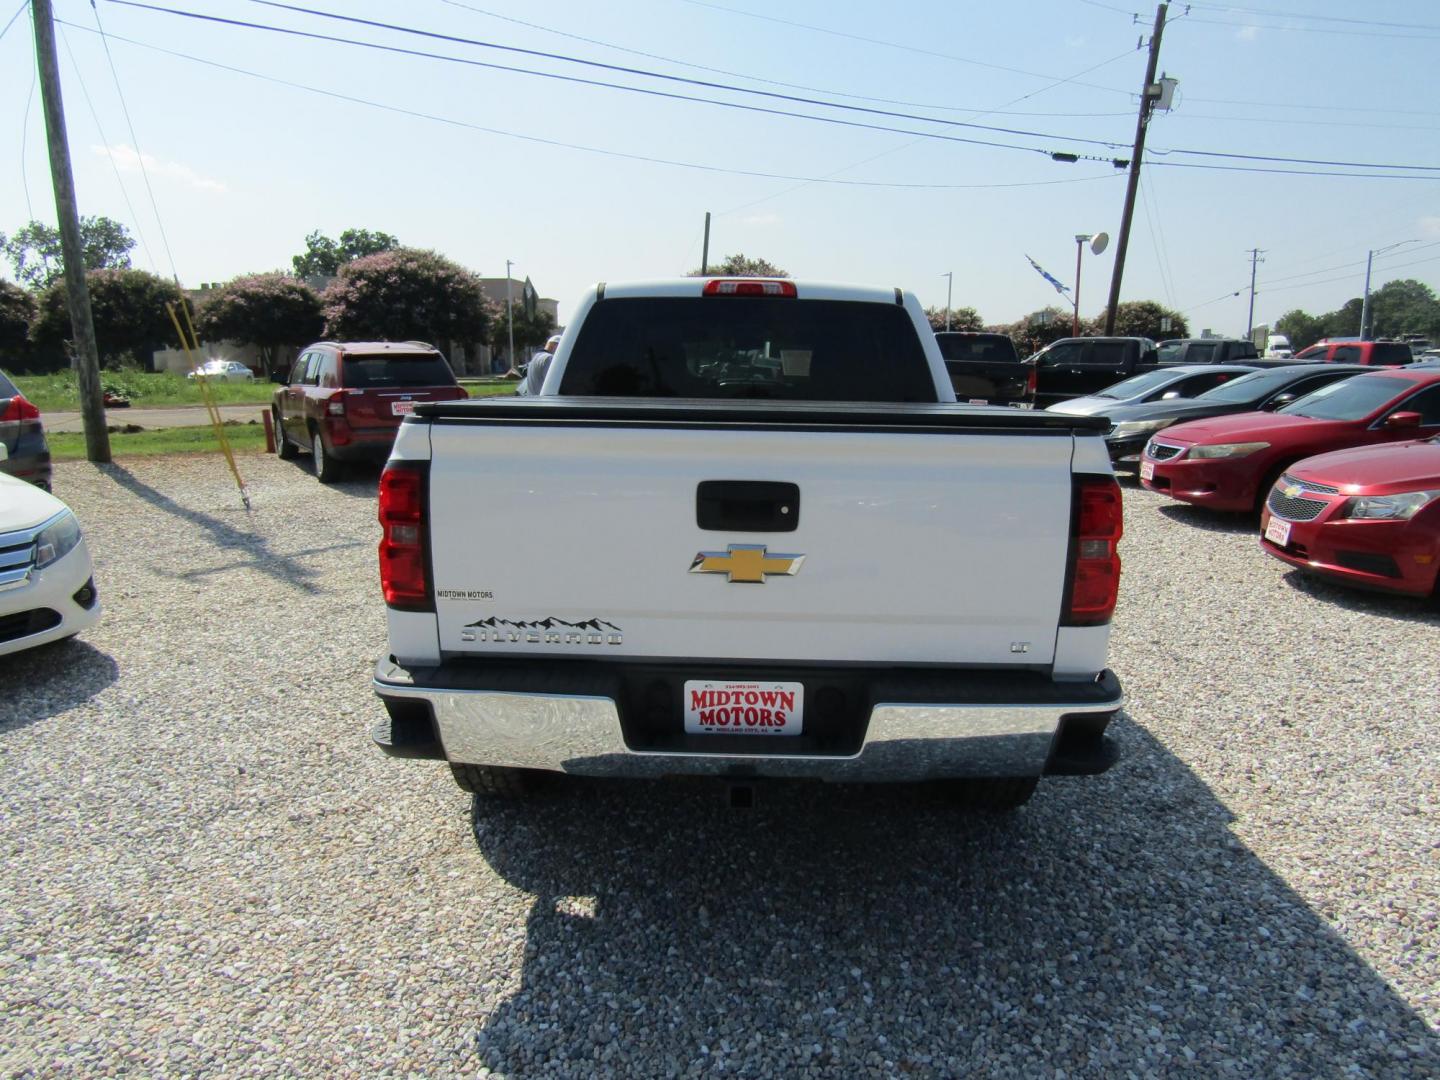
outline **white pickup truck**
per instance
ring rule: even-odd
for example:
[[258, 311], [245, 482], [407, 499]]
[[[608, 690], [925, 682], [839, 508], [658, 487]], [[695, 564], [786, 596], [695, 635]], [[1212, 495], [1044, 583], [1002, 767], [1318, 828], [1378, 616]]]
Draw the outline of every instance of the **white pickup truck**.
[[520, 795], [551, 773], [605, 777], [718, 776], [740, 790], [757, 778], [788, 777], [843, 781], [950, 781], [965, 803], [1003, 809], [1026, 801], [1042, 775], [1100, 773], [1117, 755], [1105, 727], [1123, 702], [1117, 678], [1104, 665], [1120, 570], [1121, 501], [1097, 418], [958, 404], [919, 301], [900, 290], [772, 280], [694, 279], [595, 287], [580, 304], [536, 397], [424, 404], [404, 421], [379, 487], [380, 563], [390, 642], [373, 680], [388, 715], [372, 736], [388, 754], [448, 760], [460, 786], [479, 795]]

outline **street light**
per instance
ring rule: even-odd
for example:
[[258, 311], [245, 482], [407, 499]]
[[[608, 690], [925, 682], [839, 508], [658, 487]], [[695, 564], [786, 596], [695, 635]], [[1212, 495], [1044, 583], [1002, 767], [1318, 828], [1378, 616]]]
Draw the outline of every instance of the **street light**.
[[513, 308], [511, 274], [512, 260], [506, 259], [506, 290], [507, 302], [506, 306], [509, 346], [509, 367], [511, 371], [515, 370], [515, 360], [513, 326]]
[[939, 276], [947, 276], [947, 299], [945, 325], [945, 330], [948, 332], [951, 328], [951, 306], [953, 290], [953, 272], [947, 272]]
[[1091, 241], [1091, 251], [1098, 256], [1107, 248], [1109, 238], [1107, 233], [1102, 232], [1098, 234], [1076, 234], [1077, 252], [1076, 283], [1074, 297], [1074, 311], [1072, 321], [1072, 337], [1079, 337], [1080, 282], [1082, 261], [1083, 246], [1087, 241]]
[[1419, 242], [1419, 239], [1408, 239], [1377, 249], [1369, 250], [1367, 254], [1367, 266], [1360, 324], [1360, 337], [1362, 341], [1371, 340], [1371, 333], [1369, 325], [1371, 270], [1374, 255], [1388, 252], [1406, 244]]

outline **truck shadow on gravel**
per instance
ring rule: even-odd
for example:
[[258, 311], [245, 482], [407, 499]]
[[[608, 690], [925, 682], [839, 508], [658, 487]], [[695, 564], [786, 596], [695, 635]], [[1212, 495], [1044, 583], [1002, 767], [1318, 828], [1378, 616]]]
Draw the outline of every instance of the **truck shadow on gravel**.
[[[0, 732], [12, 730], [46, 719], [82, 704], [95, 696], [117, 681], [120, 671], [114, 659], [85, 642], [74, 638], [0, 657]], [[8, 693], [6, 688], [24, 688], [24, 694]], [[20, 712], [17, 701], [25, 702], [25, 711]]]
[[1432, 1076], [1440, 1065], [1440, 1039], [1339, 936], [1229, 831], [1231, 816], [1197, 777], [1140, 728], [1121, 721], [1127, 759], [1104, 777], [1045, 781], [1031, 804], [1011, 817], [967, 816], [928, 788], [761, 787], [754, 811], [728, 810], [720, 788], [686, 783], [566, 783], [550, 797], [519, 805], [483, 803], [474, 820], [479, 851], [505, 881], [536, 896], [528, 921], [522, 984], [496, 1011], [480, 1019], [473, 1050], [477, 1063], [509, 1075], [617, 1075], [883, 1075], [1144, 1075], [1186, 1067], [1193, 1075]]

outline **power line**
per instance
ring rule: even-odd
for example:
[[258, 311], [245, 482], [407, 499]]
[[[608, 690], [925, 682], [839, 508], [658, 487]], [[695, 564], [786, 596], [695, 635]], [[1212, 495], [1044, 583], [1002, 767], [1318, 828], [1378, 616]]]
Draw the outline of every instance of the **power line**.
[[[1087, 118], [1129, 116], [1128, 112], [1003, 112], [1003, 108], [983, 109], [977, 106], [946, 105], [864, 95], [785, 81], [684, 60], [578, 34], [503, 14], [456, 0], [438, 0], [443, 4], [498, 20], [612, 50], [693, 69], [783, 87], [860, 101], [952, 112], [1043, 117]], [[1091, 71], [1129, 55], [1133, 50], [1127, 51], [1086, 71]], [[1017, 103], [1050, 88], [1046, 87], [1017, 99]]]
[[[1054, 75], [1013, 68], [873, 37], [863, 36], [765, 14], [727, 7], [702, 0], [682, 0], [692, 5], [711, 9], [730, 15], [750, 18], [807, 30], [873, 45], [878, 45], [913, 53], [1039, 79], [1052, 79]], [[1076, 83], [1088, 88], [1132, 96], [1130, 91], [1091, 83]]]
[[178, 273], [158, 206], [145, 163], [144, 157], [123, 92], [108, 41], [101, 22], [98, 7], [91, 3], [97, 28], [133, 147], [156, 222], [174, 281], [179, 284]]
[[26, 167], [26, 157], [28, 141], [28, 126], [34, 94], [38, 77], [38, 65], [32, 65], [31, 72], [32, 76], [22, 121], [22, 136], [20, 158], [19, 163], [23, 189], [27, 210], [27, 223], [35, 220]]
[[[113, 40], [221, 70], [359, 105], [475, 131], [555, 147], [622, 159], [701, 171], [766, 179], [827, 183], [845, 186], [925, 190], [965, 190], [1041, 186], [1109, 179], [1115, 175], [1112, 171], [1091, 176], [1054, 180], [985, 184], [967, 184], [840, 180], [718, 166], [632, 153], [574, 143], [506, 130], [354, 96], [257, 72], [117, 35], [111, 34]], [[60, 24], [91, 33], [97, 33], [93, 29], [57, 19]]]
[[1302, 176], [1325, 176], [1359, 178], [1370, 178], [1429, 181], [1440, 180], [1440, 176], [1428, 176], [1409, 174], [1353, 172], [1328, 170], [1284, 169], [1247, 166], [1231, 166], [1184, 162], [1155, 161], [1147, 159], [1146, 164], [1157, 167], [1170, 167], [1237, 172]]
[[1371, 19], [1361, 19], [1312, 13], [1305, 13], [1252, 8], [1242, 6], [1225, 4], [1213, 4], [1196, 0], [1188, 5], [1194, 8], [1236, 13], [1342, 23], [1346, 24], [1376, 26], [1405, 29], [1440, 30], [1440, 24], [1418, 24], [1389, 22]]
[[155, 270], [154, 259], [125, 185], [108, 138], [86, 87], [82, 71], [76, 60], [62, 26], [59, 35], [86, 104], [103, 144], [126, 206], [151, 270]]
[[12, 26], [18, 19], [21, 13], [25, 11], [29, 6], [29, 0], [22, 0], [19, 6], [6, 23], [2, 31], [0, 29], [0, 42], [7, 35]]
[[1363, 107], [1325, 104], [1260, 102], [1229, 99], [1217, 99], [1198, 97], [1187, 97], [1186, 101], [1210, 104], [1225, 104], [1267, 109], [1279, 108], [1299, 110], [1318, 110], [1328, 112], [1358, 112], [1437, 117], [1440, 113], [1433, 110], [1408, 110], [1388, 107]]
[[[110, 0], [121, 5], [213, 23], [357, 46], [376, 50], [614, 89], [645, 95], [865, 129], [887, 131], [927, 138], [1053, 155], [1052, 151], [1040, 148], [926, 132], [768, 108], [511, 66], [281, 27], [207, 15], [130, 0]], [[249, 0], [259, 5], [433, 39], [522, 54], [685, 84], [868, 114], [1033, 138], [1064, 140], [1114, 149], [1122, 147], [1122, 143], [964, 122], [848, 105], [591, 61], [556, 53], [509, 46], [315, 10], [272, 0]], [[1414, 171], [1440, 171], [1440, 166], [1348, 162], [1173, 148], [1158, 153], [1355, 168], [1383, 168]], [[1384, 174], [1336, 173], [1340, 175], [1367, 177]]]
[[1251, 20], [1229, 20], [1200, 18], [1192, 16], [1191, 21], [1201, 24], [1231, 27], [1246, 27], [1291, 33], [1316, 33], [1354, 37], [1364, 37], [1428, 41], [1432, 40], [1440, 40], [1440, 35], [1401, 33], [1320, 27], [1291, 26], [1257, 23]]

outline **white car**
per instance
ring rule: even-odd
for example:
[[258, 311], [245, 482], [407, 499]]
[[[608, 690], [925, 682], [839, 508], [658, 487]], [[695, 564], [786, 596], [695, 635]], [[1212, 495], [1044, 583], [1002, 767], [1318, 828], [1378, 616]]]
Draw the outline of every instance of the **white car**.
[[187, 378], [193, 380], [200, 378], [215, 381], [231, 382], [240, 381], [253, 381], [255, 377], [254, 372], [242, 362], [212, 359], [187, 374]]
[[102, 613], [93, 579], [91, 557], [74, 514], [61, 500], [33, 485], [0, 472], [0, 656], [69, 637], [96, 623]]

